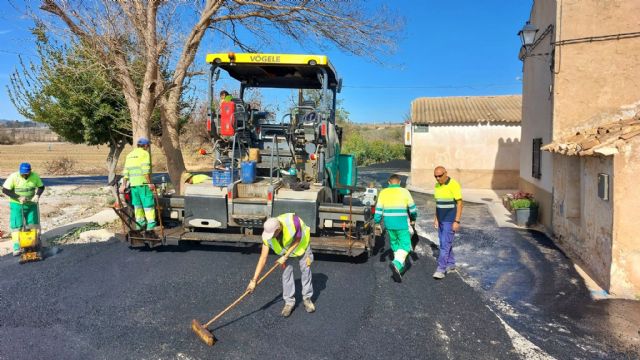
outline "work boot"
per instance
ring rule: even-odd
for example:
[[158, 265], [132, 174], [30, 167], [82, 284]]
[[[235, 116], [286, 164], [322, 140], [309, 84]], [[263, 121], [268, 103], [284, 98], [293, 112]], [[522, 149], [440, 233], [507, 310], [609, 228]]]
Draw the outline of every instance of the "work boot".
[[311, 299], [309, 298], [305, 298], [303, 301], [303, 302], [306, 312], [311, 313], [315, 312], [315, 306]]
[[21, 255], [22, 251], [18, 243], [13, 243], [13, 250], [12, 254], [13, 256], [17, 256]]
[[394, 260], [394, 261], [389, 264], [391, 265], [389, 265], [392, 271], [392, 276], [394, 281], [398, 283], [401, 283], [402, 281], [402, 275], [400, 269], [399, 270], [396, 264], [398, 262]]
[[457, 269], [455, 265], [452, 265], [447, 267], [445, 273], [453, 272], [457, 271]]
[[435, 279], [439, 279], [437, 280], [445, 278], [445, 273], [441, 271], [437, 271], [433, 274], [433, 278]]
[[285, 304], [285, 305], [281, 313], [282, 316], [285, 317], [289, 317], [291, 314], [294, 307], [294, 305], [292, 304]]

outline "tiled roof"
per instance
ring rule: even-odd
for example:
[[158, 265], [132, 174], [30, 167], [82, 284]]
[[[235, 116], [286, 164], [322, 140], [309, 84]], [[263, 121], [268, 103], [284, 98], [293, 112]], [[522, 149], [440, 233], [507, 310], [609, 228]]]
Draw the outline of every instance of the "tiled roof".
[[520, 123], [522, 110], [522, 95], [506, 95], [504, 96], [475, 96], [453, 97], [425, 97], [416, 99], [412, 102], [411, 111], [412, 124], [447, 124], [487, 122]]
[[630, 119], [617, 121], [601, 125], [578, 132], [574, 135], [563, 139], [557, 140], [541, 147], [542, 150], [566, 155], [588, 156], [597, 155], [613, 155], [618, 153], [620, 148], [626, 144], [629, 139], [640, 135], [640, 113]]

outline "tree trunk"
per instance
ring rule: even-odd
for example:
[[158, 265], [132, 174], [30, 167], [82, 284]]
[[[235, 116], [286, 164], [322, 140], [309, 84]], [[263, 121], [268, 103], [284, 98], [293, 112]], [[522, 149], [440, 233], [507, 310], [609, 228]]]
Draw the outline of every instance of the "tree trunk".
[[120, 156], [126, 145], [126, 142], [123, 140], [116, 140], [112, 139], [109, 143], [109, 153], [107, 157], [106, 164], [108, 171], [108, 184], [111, 185], [111, 190], [115, 200], [119, 197], [117, 193], [119, 184], [115, 181], [116, 179], [116, 169], [118, 162]]
[[106, 164], [108, 171], [108, 183], [110, 184], [114, 181], [116, 174], [116, 169], [119, 158], [126, 144], [124, 140], [112, 140], [109, 144], [109, 153], [107, 157]]
[[179, 115], [178, 117], [177, 109], [173, 108], [167, 109], [161, 106], [160, 112], [162, 127], [161, 146], [166, 159], [169, 176], [177, 194], [179, 194], [182, 185], [180, 182], [181, 176], [185, 169], [184, 161], [180, 145], [178, 123]]

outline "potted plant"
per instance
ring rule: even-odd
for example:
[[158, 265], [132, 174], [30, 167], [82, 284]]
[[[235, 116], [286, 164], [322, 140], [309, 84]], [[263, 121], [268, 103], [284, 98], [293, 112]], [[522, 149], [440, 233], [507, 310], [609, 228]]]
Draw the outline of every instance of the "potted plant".
[[538, 215], [538, 204], [534, 199], [532, 194], [523, 192], [519, 192], [514, 195], [510, 202], [510, 206], [513, 210], [515, 214], [515, 218], [517, 226], [529, 226], [533, 225], [537, 223]]

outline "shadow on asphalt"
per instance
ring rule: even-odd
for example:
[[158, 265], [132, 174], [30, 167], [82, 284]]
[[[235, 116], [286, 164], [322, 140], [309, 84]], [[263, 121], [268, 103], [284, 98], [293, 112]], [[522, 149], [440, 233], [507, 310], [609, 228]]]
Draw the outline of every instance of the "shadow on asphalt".
[[[282, 296], [282, 291], [279, 294], [259, 308], [253, 311], [226, 322], [210, 330], [213, 331], [212, 332], [233, 324], [256, 313], [267, 310], [272, 306], [283, 301]], [[328, 276], [322, 273], [313, 273], [313, 279], [312, 279], [314, 294], [312, 298], [313, 303], [317, 302], [321, 292], [326, 289], [326, 287]], [[295, 295], [296, 303], [294, 311], [299, 308], [303, 301], [301, 291], [302, 285], [300, 280], [296, 278], [295, 283], [296, 291]]]
[[245, 314], [234, 319], [221, 324], [218, 326], [210, 330], [212, 334], [217, 330], [219, 330], [225, 327], [233, 324], [243, 319], [251, 316], [256, 313], [263, 311], [278, 303], [283, 301], [282, 297], [282, 293], [277, 295], [272, 299], [261, 307], [251, 312]]

